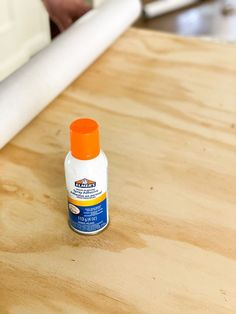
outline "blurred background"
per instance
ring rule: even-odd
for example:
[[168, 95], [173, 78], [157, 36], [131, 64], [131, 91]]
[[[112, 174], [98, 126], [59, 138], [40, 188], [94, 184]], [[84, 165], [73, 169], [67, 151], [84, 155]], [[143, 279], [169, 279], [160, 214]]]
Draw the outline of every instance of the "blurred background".
[[[224, 41], [236, 42], [236, 0], [205, 0], [201, 1], [193, 1], [192, 5], [187, 5], [181, 8], [165, 14], [151, 18], [141, 18], [136, 25], [136, 26], [155, 30], [174, 33], [186, 36], [198, 36], [217, 39]], [[144, 5], [156, 2], [157, 4], [158, 1], [143, 0]], [[176, 2], [181, 2], [181, 0], [177, 0]]]

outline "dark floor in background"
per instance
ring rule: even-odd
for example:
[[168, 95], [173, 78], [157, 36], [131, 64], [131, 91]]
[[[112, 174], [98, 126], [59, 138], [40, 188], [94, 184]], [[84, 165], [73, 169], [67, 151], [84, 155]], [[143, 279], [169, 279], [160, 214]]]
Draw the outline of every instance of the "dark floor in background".
[[[141, 18], [136, 25], [138, 27], [158, 30], [162, 31], [175, 33], [186, 36], [200, 36], [213, 37], [221, 40], [232, 41], [236, 41], [236, 0], [233, 1], [217, 0], [199, 1], [199, 4], [182, 9], [147, 21], [145, 18]], [[152, 2], [148, 0], [144, 0], [144, 2]]]

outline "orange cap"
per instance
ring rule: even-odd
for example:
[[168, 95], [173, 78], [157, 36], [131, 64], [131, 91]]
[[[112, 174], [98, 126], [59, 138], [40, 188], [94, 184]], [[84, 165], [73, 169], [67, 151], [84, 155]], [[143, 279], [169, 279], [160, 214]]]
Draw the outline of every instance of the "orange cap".
[[71, 152], [74, 157], [81, 160], [89, 160], [94, 158], [98, 156], [100, 152], [99, 133], [99, 126], [95, 120], [89, 119], [78, 119], [72, 123], [70, 127], [71, 133]]

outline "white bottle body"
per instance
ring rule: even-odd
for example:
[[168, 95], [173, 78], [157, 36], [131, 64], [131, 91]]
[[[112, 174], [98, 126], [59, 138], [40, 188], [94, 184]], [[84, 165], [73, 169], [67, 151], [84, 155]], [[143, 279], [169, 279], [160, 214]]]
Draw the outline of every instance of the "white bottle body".
[[74, 158], [70, 152], [67, 154], [65, 161], [65, 173], [68, 196], [68, 206], [69, 224], [73, 230], [79, 233], [91, 235], [96, 234], [106, 228], [109, 222], [108, 193], [108, 162], [106, 156], [102, 150], [97, 157], [89, 160], [81, 160]]

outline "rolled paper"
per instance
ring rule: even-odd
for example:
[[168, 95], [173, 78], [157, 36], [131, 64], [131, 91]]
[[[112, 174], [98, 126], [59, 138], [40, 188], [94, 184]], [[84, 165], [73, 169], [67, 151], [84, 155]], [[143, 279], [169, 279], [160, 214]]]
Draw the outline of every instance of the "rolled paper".
[[179, 9], [186, 6], [191, 5], [199, 1], [200, 0], [160, 0], [158, 1], [150, 2], [144, 6], [144, 13], [147, 18], [152, 18], [163, 15], [168, 13]]

